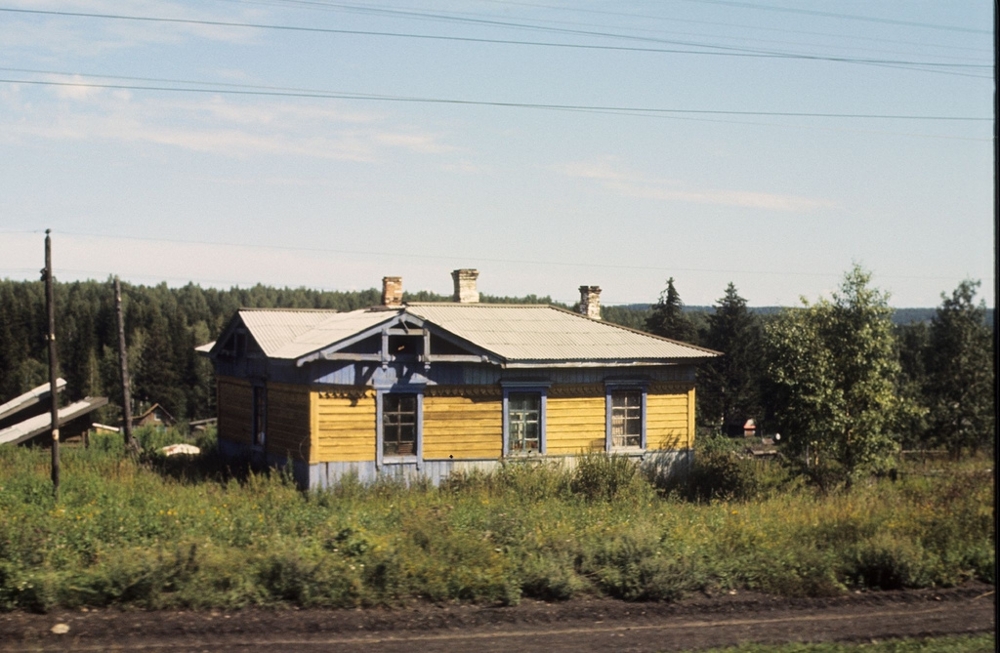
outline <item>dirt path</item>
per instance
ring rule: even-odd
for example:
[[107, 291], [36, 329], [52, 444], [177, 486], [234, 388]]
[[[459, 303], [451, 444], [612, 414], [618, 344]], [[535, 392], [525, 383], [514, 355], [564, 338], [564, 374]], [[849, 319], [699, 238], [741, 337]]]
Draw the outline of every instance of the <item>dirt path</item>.
[[[479, 653], [509, 651], [549, 653], [591, 651], [660, 651], [700, 649], [752, 641], [768, 643], [866, 640], [994, 631], [995, 627], [995, 596], [993, 586], [973, 584], [953, 589], [866, 593], [826, 599], [787, 599], [751, 594], [691, 598], [674, 604], [642, 604], [605, 600], [577, 601], [555, 604], [529, 602], [510, 608], [421, 605], [410, 609], [329, 611], [252, 609], [232, 612], [182, 612], [60, 611], [45, 615], [18, 613], [0, 614], [0, 651], [95, 651], [118, 650], [239, 652], [243, 651], [336, 651], [374, 653], [475, 651]], [[65, 635], [51, 632], [56, 623], [70, 627]]]

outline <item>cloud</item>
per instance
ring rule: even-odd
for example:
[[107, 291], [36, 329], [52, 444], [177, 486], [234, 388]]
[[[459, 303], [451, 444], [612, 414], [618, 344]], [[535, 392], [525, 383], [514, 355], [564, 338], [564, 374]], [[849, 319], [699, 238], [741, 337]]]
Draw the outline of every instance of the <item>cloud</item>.
[[607, 190], [627, 197], [662, 201], [695, 203], [794, 212], [833, 207], [834, 203], [829, 200], [755, 191], [702, 188], [690, 188], [678, 180], [649, 177], [630, 170], [618, 164], [614, 157], [597, 161], [577, 161], [554, 167], [555, 171], [568, 177], [596, 181]]
[[[389, 117], [374, 113], [346, 110], [337, 105], [287, 101], [233, 100], [217, 96], [192, 100], [164, 99], [146, 95], [137, 100], [130, 93], [76, 86], [53, 87], [40, 94], [21, 87], [0, 98], [0, 140], [23, 142], [27, 138], [135, 143], [145, 143], [231, 157], [245, 157], [266, 154], [368, 162], [377, 161], [392, 150], [435, 155], [455, 150], [437, 134], [406, 126], [389, 124]], [[51, 77], [63, 81], [80, 81], [65, 77]]]
[[[21, 50], [32, 53], [61, 54], [71, 53], [83, 57], [92, 57], [107, 52], [152, 44], [176, 44], [192, 37], [212, 41], [230, 43], [248, 43], [256, 41], [260, 31], [248, 28], [81, 17], [75, 18], [34, 14], [12, 14], [6, 15], [0, 25], [0, 47], [9, 53]], [[42, 1], [11, 0], [4, 4], [18, 9], [75, 12], [115, 15], [236, 22], [260, 19], [258, 10], [238, 9], [234, 15], [231, 6], [229, 13], [213, 13], [198, 6], [155, 0], [98, 0]]]

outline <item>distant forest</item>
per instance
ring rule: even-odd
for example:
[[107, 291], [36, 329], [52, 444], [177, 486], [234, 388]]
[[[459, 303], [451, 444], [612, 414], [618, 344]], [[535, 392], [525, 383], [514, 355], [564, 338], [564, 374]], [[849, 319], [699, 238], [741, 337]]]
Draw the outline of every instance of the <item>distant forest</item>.
[[[376, 289], [346, 292], [256, 286], [221, 290], [189, 284], [180, 288], [122, 284], [124, 320], [135, 411], [159, 403], [176, 418], [188, 420], [215, 416], [214, 377], [210, 361], [196, 354], [194, 347], [214, 340], [237, 309], [242, 307], [329, 309], [346, 312], [378, 304], [382, 294]], [[60, 375], [68, 381], [64, 399], [72, 401], [87, 396], [107, 396], [111, 402], [95, 416], [96, 420], [117, 423], [120, 419], [120, 387], [113, 282], [84, 281], [54, 284], [57, 313], [57, 343]], [[0, 404], [47, 381], [47, 324], [44, 283], [0, 280]], [[501, 297], [482, 295], [481, 301], [493, 303], [554, 303], [549, 296]], [[424, 291], [404, 294], [405, 301], [450, 301], [452, 297]]]
[[[304, 308], [348, 311], [379, 304], [381, 292], [375, 289], [347, 292], [278, 288], [259, 285], [250, 288], [214, 289], [191, 284], [181, 287], [130, 285], [123, 284], [124, 320], [136, 411], [158, 402], [179, 420], [215, 416], [214, 376], [209, 361], [195, 353], [195, 347], [213, 340], [238, 308]], [[95, 418], [116, 424], [119, 419], [119, 379], [113, 290], [111, 281], [56, 282], [57, 336], [60, 373], [67, 381], [66, 400], [73, 400], [88, 396], [107, 396], [111, 402]], [[1, 280], [0, 285], [0, 403], [47, 381], [46, 316], [44, 285], [40, 282]], [[636, 304], [602, 307], [604, 320], [644, 331], [652, 311], [651, 305]], [[695, 328], [694, 344], [704, 344], [713, 307], [683, 307]], [[930, 321], [936, 309], [896, 309], [894, 321], [899, 325]], [[536, 303], [560, 305], [547, 296], [501, 297], [482, 295], [481, 301], [491, 303]], [[423, 291], [403, 295], [406, 301], [450, 301], [452, 297]], [[781, 311], [776, 307], [749, 309], [765, 320]], [[993, 325], [993, 310], [988, 310], [987, 323]]]

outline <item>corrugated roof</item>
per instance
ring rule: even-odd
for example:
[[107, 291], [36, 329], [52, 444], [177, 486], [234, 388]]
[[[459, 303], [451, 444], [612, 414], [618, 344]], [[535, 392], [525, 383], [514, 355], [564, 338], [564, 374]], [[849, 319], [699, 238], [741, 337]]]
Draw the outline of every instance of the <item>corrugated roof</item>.
[[331, 312], [326, 311], [304, 310], [241, 309], [238, 314], [254, 339], [268, 357], [273, 357], [278, 350], [314, 328], [321, 322], [330, 318]]
[[409, 313], [509, 362], [570, 363], [593, 361], [653, 361], [708, 358], [715, 356], [716, 352], [642, 333], [609, 323], [590, 319], [572, 312], [545, 305], [417, 303], [395, 310], [361, 310], [344, 313], [316, 310], [241, 309], [238, 314], [267, 357], [295, 360], [324, 349], [404, 313]]
[[[13, 415], [28, 407], [36, 404], [50, 396], [50, 384], [46, 383], [38, 386], [27, 392], [14, 398], [0, 406], [0, 419]], [[62, 392], [66, 386], [66, 380], [60, 377], [56, 381], [56, 392]]]
[[[51, 416], [48, 412], [28, 419], [0, 431], [0, 444], [18, 444], [44, 433], [51, 428]], [[72, 420], [88, 413], [107, 404], [108, 400], [104, 397], [87, 397], [82, 400], [61, 408], [58, 412], [58, 423], [60, 427]]]
[[380, 311], [361, 310], [343, 313], [320, 310], [306, 310], [242, 309], [238, 313], [253, 337], [269, 358], [296, 359], [352, 336], [397, 315], [398, 311]]
[[615, 361], [711, 358], [717, 354], [709, 350], [653, 336], [549, 306], [532, 305], [454, 304], [408, 304], [406, 311], [436, 325], [509, 361], [578, 362], [593, 360]]

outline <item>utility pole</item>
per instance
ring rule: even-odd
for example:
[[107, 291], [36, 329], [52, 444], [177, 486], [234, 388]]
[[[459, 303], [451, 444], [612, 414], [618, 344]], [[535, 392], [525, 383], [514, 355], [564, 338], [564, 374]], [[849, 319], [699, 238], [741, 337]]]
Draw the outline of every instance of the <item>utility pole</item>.
[[138, 446], [132, 431], [131, 397], [127, 358], [120, 284], [119, 276], [114, 277], [115, 307], [118, 335], [118, 345], [122, 394], [122, 407], [123, 429], [126, 451], [133, 453], [138, 452]]
[[51, 474], [55, 496], [58, 500], [60, 478], [59, 439], [59, 425], [58, 416], [59, 402], [56, 384], [57, 380], [58, 366], [55, 329], [55, 309], [51, 254], [51, 244], [50, 229], [46, 229], [45, 248], [45, 268], [42, 273], [46, 288], [46, 301], [48, 317], [48, 335], [49, 378], [51, 401], [51, 453], [52, 457]]

